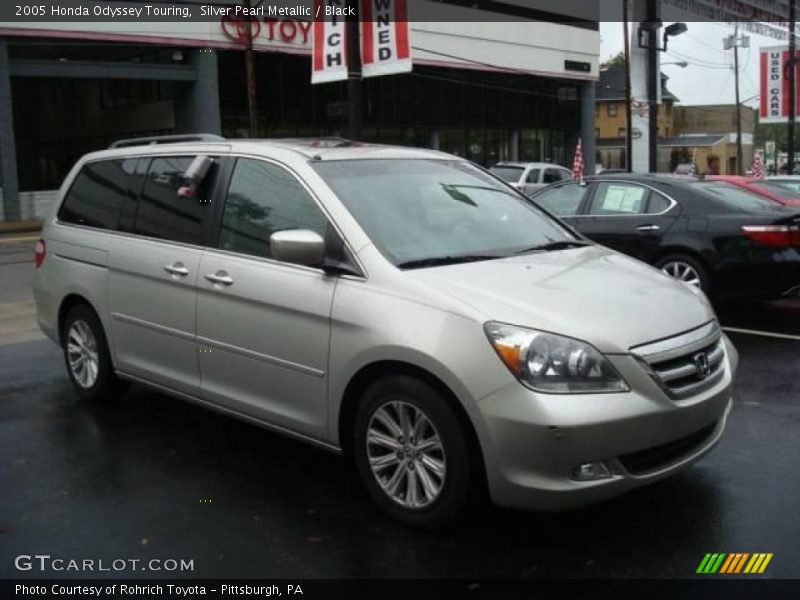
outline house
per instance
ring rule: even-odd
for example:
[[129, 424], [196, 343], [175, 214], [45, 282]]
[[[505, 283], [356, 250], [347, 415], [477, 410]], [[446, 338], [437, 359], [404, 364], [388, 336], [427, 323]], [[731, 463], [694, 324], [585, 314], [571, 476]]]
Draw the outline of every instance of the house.
[[[627, 122], [625, 92], [625, 70], [623, 64], [612, 64], [601, 68], [597, 87], [596, 98], [595, 128], [597, 152], [597, 162], [606, 169], [615, 168], [626, 168], [626, 136]], [[659, 137], [667, 137], [673, 135], [674, 104], [679, 100], [667, 88], [668, 77], [661, 73], [662, 101], [659, 110]]]

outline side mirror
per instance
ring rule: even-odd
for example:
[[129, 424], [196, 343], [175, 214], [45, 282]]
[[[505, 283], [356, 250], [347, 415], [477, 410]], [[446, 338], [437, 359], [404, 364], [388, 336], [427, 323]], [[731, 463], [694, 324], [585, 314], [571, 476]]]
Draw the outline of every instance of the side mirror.
[[322, 236], [313, 231], [304, 229], [278, 231], [270, 236], [270, 247], [273, 258], [280, 261], [308, 266], [320, 266], [323, 262], [325, 254], [325, 242]]

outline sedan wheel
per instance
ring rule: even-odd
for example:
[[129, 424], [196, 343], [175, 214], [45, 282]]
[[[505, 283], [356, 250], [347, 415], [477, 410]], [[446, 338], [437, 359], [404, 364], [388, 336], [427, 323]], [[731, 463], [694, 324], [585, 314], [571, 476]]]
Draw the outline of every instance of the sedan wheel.
[[694, 267], [686, 262], [678, 261], [671, 261], [661, 265], [661, 271], [667, 275], [673, 278], [688, 284], [702, 289], [702, 280], [700, 275]]
[[407, 509], [425, 508], [437, 499], [445, 482], [447, 469], [445, 451], [440, 437], [430, 418], [421, 410], [407, 402], [396, 401], [383, 404], [373, 413], [368, 426], [366, 444], [367, 455], [372, 473], [383, 491], [395, 502]]

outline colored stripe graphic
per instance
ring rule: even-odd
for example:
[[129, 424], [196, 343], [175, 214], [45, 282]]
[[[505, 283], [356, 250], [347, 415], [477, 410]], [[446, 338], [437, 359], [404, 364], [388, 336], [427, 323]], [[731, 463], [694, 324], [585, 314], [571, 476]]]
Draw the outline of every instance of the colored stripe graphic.
[[773, 553], [706, 553], [696, 571], [699, 574], [737, 574], [741, 573], [750, 574], [763, 574], [767, 566], [773, 557]]

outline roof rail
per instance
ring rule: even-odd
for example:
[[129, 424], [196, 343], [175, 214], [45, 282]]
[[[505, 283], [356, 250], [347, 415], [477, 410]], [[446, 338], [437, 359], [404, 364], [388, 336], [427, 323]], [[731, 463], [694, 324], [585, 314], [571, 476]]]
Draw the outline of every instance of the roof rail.
[[139, 146], [166, 144], [189, 142], [217, 142], [226, 140], [222, 137], [214, 134], [180, 134], [176, 135], [169, 135], [134, 138], [116, 141], [109, 146], [110, 149], [114, 149]]

